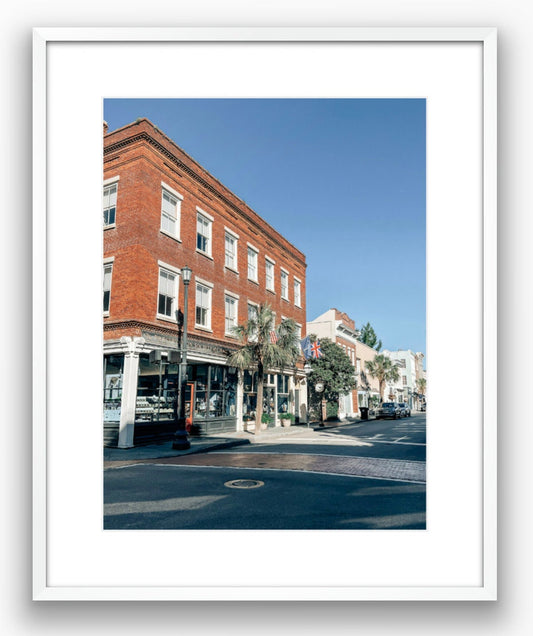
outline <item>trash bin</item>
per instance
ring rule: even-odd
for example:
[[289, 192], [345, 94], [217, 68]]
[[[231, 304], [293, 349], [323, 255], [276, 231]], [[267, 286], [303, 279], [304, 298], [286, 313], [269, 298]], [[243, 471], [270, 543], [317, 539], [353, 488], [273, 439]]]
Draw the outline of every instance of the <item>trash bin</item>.
[[368, 414], [369, 410], [368, 407], [360, 407], [361, 419], [364, 420], [368, 420]]

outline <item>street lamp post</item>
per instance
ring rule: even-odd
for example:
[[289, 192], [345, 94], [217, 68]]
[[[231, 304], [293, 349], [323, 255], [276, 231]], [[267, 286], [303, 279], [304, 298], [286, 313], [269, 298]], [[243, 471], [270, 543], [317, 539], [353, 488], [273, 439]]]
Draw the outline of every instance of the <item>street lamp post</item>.
[[176, 418], [176, 430], [173, 441], [172, 448], [176, 450], [185, 450], [190, 448], [190, 442], [188, 438], [186, 429], [185, 406], [185, 392], [187, 361], [187, 332], [188, 310], [188, 288], [191, 280], [192, 270], [186, 266], [181, 269], [181, 275], [184, 286], [183, 335], [181, 345], [181, 353], [178, 374], [178, 388]]
[[306, 387], [307, 395], [306, 416], [306, 420], [307, 428], [309, 428], [309, 408], [310, 404], [309, 397], [310, 394], [309, 389], [309, 377], [312, 371], [312, 367], [307, 361], [303, 368], [303, 370], [306, 375]]

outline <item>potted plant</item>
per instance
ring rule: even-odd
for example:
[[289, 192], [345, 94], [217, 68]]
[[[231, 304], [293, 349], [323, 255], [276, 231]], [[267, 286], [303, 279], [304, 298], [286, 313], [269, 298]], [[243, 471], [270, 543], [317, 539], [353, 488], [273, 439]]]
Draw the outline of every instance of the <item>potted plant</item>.
[[255, 418], [252, 414], [248, 413], [247, 414], [243, 414], [242, 418], [243, 420], [243, 430], [248, 433], [248, 428], [249, 424], [255, 420]]
[[268, 426], [273, 420], [271, 415], [264, 412], [261, 416], [261, 430], [265, 430]]
[[295, 418], [293, 413], [284, 412], [279, 414], [282, 426], [287, 427], [291, 426], [291, 425]]

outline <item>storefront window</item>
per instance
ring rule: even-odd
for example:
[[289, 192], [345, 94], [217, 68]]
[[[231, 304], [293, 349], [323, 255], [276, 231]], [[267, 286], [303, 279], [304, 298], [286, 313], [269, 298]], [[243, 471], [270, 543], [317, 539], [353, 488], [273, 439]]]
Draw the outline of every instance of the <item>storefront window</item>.
[[244, 371], [243, 378], [243, 419], [251, 419], [255, 418], [257, 406], [257, 372], [252, 373], [248, 371]]
[[284, 413], [289, 412], [289, 376], [280, 374], [277, 376], [278, 396], [278, 413]]
[[178, 376], [178, 364], [168, 364], [163, 356], [161, 362], [150, 362], [148, 355], [141, 354], [139, 362], [139, 372], [136, 407], [136, 413], [135, 417], [137, 421], [164, 421], [173, 420], [175, 416]]
[[236, 411], [237, 370], [228, 368], [220, 365], [205, 365], [190, 366], [189, 381], [195, 382], [194, 416], [198, 418], [216, 418], [228, 416], [235, 417]]
[[238, 380], [238, 376], [237, 369], [233, 368], [226, 369], [225, 398], [225, 416], [236, 416], [236, 400]]
[[104, 357], [104, 416], [103, 418], [105, 422], [109, 422], [120, 421], [121, 406], [123, 377], [123, 365], [124, 355], [109, 355]]

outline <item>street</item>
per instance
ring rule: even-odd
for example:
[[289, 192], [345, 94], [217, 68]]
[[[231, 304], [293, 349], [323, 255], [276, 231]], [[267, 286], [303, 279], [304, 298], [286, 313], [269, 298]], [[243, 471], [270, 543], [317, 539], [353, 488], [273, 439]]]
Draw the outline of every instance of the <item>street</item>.
[[104, 475], [104, 529], [426, 529], [426, 488], [425, 484], [426, 428], [425, 412], [401, 420], [373, 420], [307, 429], [304, 425], [292, 427], [288, 432], [274, 431], [249, 444], [201, 453], [137, 460], [106, 468]]

